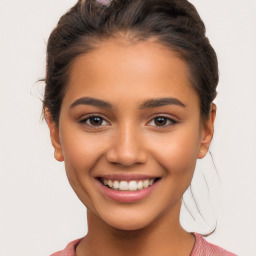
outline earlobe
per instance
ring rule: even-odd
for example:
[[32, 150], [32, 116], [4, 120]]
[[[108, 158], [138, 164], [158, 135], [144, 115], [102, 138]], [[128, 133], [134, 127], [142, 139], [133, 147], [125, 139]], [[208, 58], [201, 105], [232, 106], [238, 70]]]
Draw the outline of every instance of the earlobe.
[[210, 146], [210, 144], [212, 140], [214, 132], [214, 125], [216, 114], [216, 105], [213, 103], [212, 102], [209, 119], [205, 121], [203, 121], [202, 126], [202, 135], [199, 150], [198, 154], [198, 158], [201, 159], [206, 155]]
[[207, 152], [207, 151], [202, 150], [204, 149], [200, 149], [198, 153], [198, 154], [197, 158], [200, 159], [204, 158]]
[[60, 142], [59, 135], [59, 129], [57, 126], [55, 121], [54, 121], [50, 112], [47, 108], [45, 111], [45, 117], [47, 124], [49, 128], [51, 140], [51, 142], [54, 148], [54, 156], [56, 160], [60, 162], [64, 161], [64, 159]]
[[62, 162], [64, 161], [64, 158], [62, 152], [55, 150], [54, 155], [54, 157], [57, 161]]

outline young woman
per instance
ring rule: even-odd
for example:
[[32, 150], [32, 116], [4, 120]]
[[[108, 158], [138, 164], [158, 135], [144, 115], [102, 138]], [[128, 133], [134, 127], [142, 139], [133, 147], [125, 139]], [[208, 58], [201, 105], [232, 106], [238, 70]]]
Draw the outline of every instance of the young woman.
[[186, 232], [181, 226], [179, 220], [182, 196], [191, 182], [197, 159], [203, 158], [207, 152], [213, 136], [216, 107], [213, 103], [215, 97], [218, 80], [218, 68], [216, 55], [205, 34], [205, 27], [193, 5], [185, 0], [117, 0], [110, 1], [81, 0], [67, 13], [61, 19], [49, 38], [47, 53], [47, 67], [44, 106], [44, 114], [50, 130], [52, 144], [55, 150], [55, 158], [59, 161], [65, 161], [66, 172], [70, 183], [78, 197], [87, 208], [88, 234], [83, 238], [72, 242], [62, 251], [52, 254], [56, 256], [131, 256], [171, 256], [235, 255], [205, 241], [200, 234]]

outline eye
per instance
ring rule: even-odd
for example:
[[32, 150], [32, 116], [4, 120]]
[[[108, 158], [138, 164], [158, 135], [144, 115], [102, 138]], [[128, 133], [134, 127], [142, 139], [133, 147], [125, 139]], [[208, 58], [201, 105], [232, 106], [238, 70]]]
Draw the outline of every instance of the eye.
[[164, 116], [158, 116], [154, 118], [150, 121], [149, 125], [159, 127], [165, 127], [171, 125], [173, 125], [177, 123], [178, 122], [172, 119]]
[[103, 117], [95, 115], [91, 116], [89, 116], [79, 121], [80, 123], [85, 124], [89, 126], [98, 127], [107, 125], [108, 123]]

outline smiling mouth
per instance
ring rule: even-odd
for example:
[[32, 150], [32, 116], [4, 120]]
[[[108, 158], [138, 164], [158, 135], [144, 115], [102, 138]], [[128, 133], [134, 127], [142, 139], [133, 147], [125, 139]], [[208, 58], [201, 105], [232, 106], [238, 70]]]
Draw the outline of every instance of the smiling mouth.
[[148, 179], [138, 180], [132, 180], [128, 181], [122, 180], [115, 180], [102, 178], [98, 178], [99, 181], [105, 186], [113, 190], [126, 191], [136, 191], [145, 189], [151, 186], [161, 178]]

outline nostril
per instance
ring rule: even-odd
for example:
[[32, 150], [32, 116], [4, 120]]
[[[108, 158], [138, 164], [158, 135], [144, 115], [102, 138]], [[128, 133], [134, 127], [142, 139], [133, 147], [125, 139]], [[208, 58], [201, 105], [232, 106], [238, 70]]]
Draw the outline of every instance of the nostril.
[[138, 164], [145, 163], [147, 159], [147, 157], [146, 152], [128, 152], [120, 148], [118, 149], [112, 149], [108, 151], [106, 155], [107, 161], [113, 164], [117, 164], [128, 167]]
[[115, 133], [111, 139], [111, 142], [106, 152], [107, 161], [113, 163], [119, 164], [125, 166], [132, 166], [139, 163], [145, 163], [147, 158], [147, 152], [145, 146], [142, 139], [142, 135], [133, 127], [135, 126], [129, 127], [124, 126], [126, 125], [120, 124], [120, 129]]

